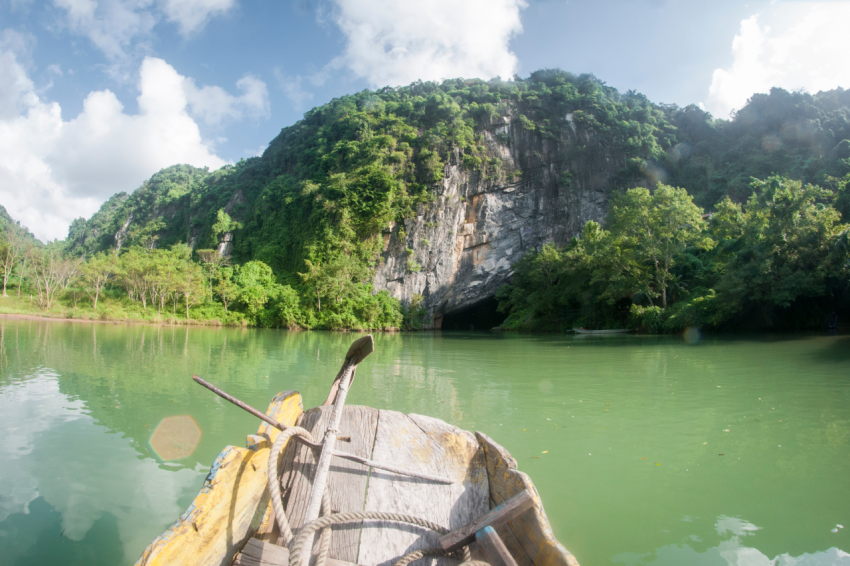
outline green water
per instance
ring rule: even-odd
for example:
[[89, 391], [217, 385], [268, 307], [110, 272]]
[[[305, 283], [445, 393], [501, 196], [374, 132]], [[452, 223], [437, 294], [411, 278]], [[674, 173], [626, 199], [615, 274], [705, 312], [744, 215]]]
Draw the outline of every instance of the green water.
[[[483, 431], [505, 446], [535, 482], [556, 535], [583, 565], [850, 564], [850, 494], [850, 336], [709, 337], [691, 345], [679, 337], [567, 337], [472, 333], [376, 335], [376, 351], [359, 369], [348, 402], [435, 416], [465, 429]], [[0, 565], [78, 564], [95, 565], [133, 564], [147, 543], [171, 524], [193, 500], [212, 461], [225, 444], [241, 445], [258, 422], [190, 381], [195, 372], [264, 410], [273, 394], [285, 389], [301, 390], [307, 407], [321, 402], [354, 334], [53, 323], [0, 319]], [[164, 417], [191, 415], [203, 433], [192, 455], [165, 463], [149, 445], [152, 432]]]

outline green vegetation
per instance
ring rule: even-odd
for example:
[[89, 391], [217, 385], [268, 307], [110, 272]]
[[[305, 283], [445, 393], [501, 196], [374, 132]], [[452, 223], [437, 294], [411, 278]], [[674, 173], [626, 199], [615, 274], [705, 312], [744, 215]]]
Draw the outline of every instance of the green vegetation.
[[[564, 115], [572, 112], [583, 126], [623, 146], [625, 153], [637, 161], [665, 155], [655, 136], [664, 137], [663, 112], [638, 95], [622, 95], [590, 75], [574, 76], [563, 71], [534, 73], [527, 81], [444, 81], [345, 96], [307, 113], [302, 121], [282, 131], [262, 157], [249, 159], [213, 172], [184, 165], [163, 169], [130, 195], [115, 195], [89, 220], [78, 219], [68, 233], [67, 252], [80, 256], [118, 248], [122, 254], [140, 254], [127, 249], [164, 250], [183, 242], [197, 248], [206, 268], [207, 295], [196, 299], [221, 306], [228, 316], [234, 308], [252, 324], [328, 328], [399, 328], [405, 319], [400, 304], [385, 293], [375, 293], [369, 282], [383, 244], [380, 233], [433, 201], [433, 185], [443, 180], [445, 167], [453, 155], [460, 155], [464, 166], [493, 182], [515, 176], [498, 157], [488, 155], [482, 129], [504, 116], [521, 114], [523, 127], [536, 135], [558, 137], [571, 129]], [[253, 300], [242, 300], [229, 286], [245, 284], [238, 273], [252, 262], [263, 262], [273, 273]], [[211, 264], [207, 252], [231, 240], [233, 265], [229, 272]], [[641, 178], [639, 167], [633, 167], [618, 178], [623, 189]], [[423, 269], [411, 253], [406, 268], [412, 273]]]
[[[837, 195], [819, 187], [776, 176], [752, 182], [753, 194], [742, 207], [727, 198], [717, 206], [718, 211], [707, 223], [685, 190], [661, 185], [652, 194], [644, 188], [632, 189], [614, 199], [605, 231], [595, 222], [587, 222], [580, 237], [560, 249], [551, 244], [524, 257], [517, 265], [512, 283], [499, 290], [500, 310], [509, 313], [505, 328], [540, 330], [562, 330], [582, 326], [597, 328], [639, 327], [652, 332], [674, 332], [689, 327], [730, 328], [819, 328], [833, 310], [847, 309], [850, 296], [850, 227], [831, 203]], [[842, 181], [839, 194], [843, 194], [848, 181]]]
[[403, 316], [400, 303], [385, 292], [371, 294], [371, 286], [358, 284], [358, 276], [345, 268], [362, 268], [352, 260], [326, 264], [308, 284], [313, 286], [318, 299], [327, 298], [323, 309], [320, 304], [315, 313], [289, 285], [279, 284], [269, 266], [258, 260], [232, 267], [213, 251], [204, 263], [193, 261], [191, 249], [184, 244], [175, 244], [168, 250], [131, 247], [120, 255], [110, 252], [100, 252], [85, 260], [65, 253], [61, 245], [53, 244], [45, 247], [31, 247], [25, 250], [11, 270], [13, 275], [21, 274], [22, 291], [0, 304], [3, 312], [70, 318], [199, 324], [249, 325], [265, 327], [352, 329], [401, 328]]
[[677, 143], [661, 160], [648, 163], [648, 168], [656, 167], [661, 181], [687, 188], [699, 205], [711, 210], [728, 195], [734, 202], [744, 203], [753, 192], [752, 177], [763, 179], [775, 175], [835, 189], [830, 178], [843, 178], [850, 170], [850, 90], [839, 89], [811, 94], [774, 88], [767, 94], [756, 94], [729, 120], [715, 120], [707, 113], [692, 105], [683, 109], [673, 106], [663, 106], [667, 118], [676, 128]]
[[[395, 237], [408, 246], [402, 222], [432, 205], [448, 164], [457, 164], [484, 186], [513, 183], [527, 175], [502, 159], [491, 143], [510, 145], [531, 167], [556, 165], [558, 190], [572, 191], [582, 186], [587, 163], [612, 162], [607, 184], [613, 203], [607, 228], [588, 226], [581, 239], [562, 250], [548, 249], [523, 262], [514, 285], [548, 296], [557, 286], [545, 267], [555, 252], [589, 283], [575, 285], [570, 300], [540, 298], [548, 313], [533, 315], [534, 327], [553, 328], [575, 319], [594, 324], [621, 322], [626, 313], [640, 321], [677, 307], [685, 293], [692, 298], [698, 287], [724, 293], [724, 305], [737, 305], [743, 318], [774, 304], [793, 306], [773, 291], [762, 290], [758, 307], [721, 274], [755, 236], [745, 231], [730, 243], [695, 219], [703, 210], [730, 215], [730, 206], [741, 205], [740, 218], [750, 218], [751, 195], [764, 192], [751, 178], [782, 177], [822, 187], [834, 197], [816, 197], [816, 204], [850, 215], [850, 196], [843, 188], [850, 169], [850, 92], [840, 89], [814, 94], [777, 89], [755, 97], [729, 120], [717, 119], [695, 106], [658, 105], [635, 91], [621, 93], [591, 75], [575, 75], [558, 70], [540, 70], [521, 80], [449, 80], [355, 93], [307, 112], [302, 120], [282, 130], [263, 155], [212, 171], [179, 164], [162, 170], [131, 194], [117, 193], [90, 220], [76, 219], [58, 253], [91, 261], [96, 254], [118, 252], [117, 263], [137, 261], [167, 278], [177, 276], [166, 255], [180, 255], [186, 264], [200, 260], [203, 269], [186, 271], [179, 293], [184, 319], [212, 319], [261, 325], [312, 328], [379, 328], [416, 327], [399, 303], [370, 285], [390, 228], [402, 223]], [[122, 284], [117, 274], [88, 300], [92, 304]], [[406, 272], [414, 274], [423, 268], [411, 250], [406, 260]], [[152, 296], [139, 295], [144, 312], [148, 301], [164, 306], [158, 286]], [[512, 325], [531, 307], [516, 298]], [[725, 311], [713, 324], [729, 324], [737, 316]], [[24, 258], [8, 262], [20, 262], [18, 287], [26, 280]], [[646, 223], [657, 223], [661, 230], [646, 234]], [[11, 226], [8, 215], [0, 214], [1, 226]], [[509, 121], [513, 134], [497, 133]], [[196, 278], [202, 281], [206, 291], [194, 291]], [[227, 249], [228, 262], [222, 262], [219, 249]], [[418, 246], [428, 248], [431, 242], [420, 238]], [[644, 192], [628, 191], [646, 185]]]

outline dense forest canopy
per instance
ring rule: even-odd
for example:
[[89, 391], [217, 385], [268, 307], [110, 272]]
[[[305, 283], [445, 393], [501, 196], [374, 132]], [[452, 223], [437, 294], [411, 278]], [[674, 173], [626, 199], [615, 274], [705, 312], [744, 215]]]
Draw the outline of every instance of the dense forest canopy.
[[[178, 164], [158, 172], [132, 193], [117, 192], [90, 220], [78, 219], [71, 226], [63, 250], [72, 256], [85, 258], [104, 251], [172, 250], [181, 244], [195, 250], [226, 249], [231, 255], [230, 278], [246, 282], [253, 279], [240, 271], [251, 265], [270, 268], [261, 280], [278, 290], [265, 295], [269, 301], [299, 302], [299, 312], [264, 319], [264, 325], [298, 325], [316, 327], [368, 327], [372, 324], [396, 325], [402, 308], [385, 297], [374, 303], [370, 279], [383, 242], [381, 233], [430, 203], [450, 161], [481, 177], [501, 184], [523, 176], [488, 149], [482, 132], [508, 119], [524, 131], [562, 147], [574, 157], [587, 149], [582, 143], [562, 144], [570, 130], [599, 140], [625, 157], [612, 181], [613, 204], [632, 197], [643, 203], [630, 204], [633, 214], [671, 187], [670, 200], [690, 203], [689, 215], [705, 212], [727, 213], [731, 207], [744, 205], [739, 214], [748, 218], [766, 185], [752, 182], [755, 177], [788, 186], [793, 182], [820, 187], [814, 202], [836, 211], [835, 227], [850, 214], [850, 199], [845, 188], [850, 168], [850, 92], [841, 89], [813, 94], [773, 89], [767, 94], [757, 94], [729, 120], [716, 119], [698, 107], [657, 104], [632, 90], [623, 94], [591, 75], [575, 75], [559, 70], [539, 70], [525, 79], [484, 81], [456, 79], [368, 91], [342, 97], [307, 112], [302, 120], [282, 130], [262, 155], [213, 171]], [[664, 309], [671, 286], [681, 275], [683, 253], [700, 261], [716, 261], [725, 245], [716, 233], [701, 232], [665, 256], [668, 265], [640, 289], [605, 291], [615, 303], [626, 300], [654, 308], [657, 292]], [[572, 243], [558, 254], [579, 254], [578, 247], [606, 246], [607, 233], [628, 240], [628, 216], [618, 216], [613, 206], [608, 227], [586, 227], [580, 244]], [[222, 302], [212, 289], [220, 282], [217, 268], [209, 270], [210, 301]], [[633, 243], [615, 248], [639, 255], [649, 253], [640, 247], [661, 243]], [[263, 318], [247, 299], [241, 305], [254, 323]], [[718, 277], [699, 280], [707, 289], [726, 280]], [[569, 189], [571, 180], [567, 174], [559, 182]], [[733, 252], [722, 261], [742, 261]], [[647, 187], [645, 194], [629, 192], [636, 187]], [[508, 136], [497, 134], [500, 143], [509, 144]], [[737, 246], [754, 246], [737, 237]]]
[[[234, 251], [236, 260], [262, 259], [285, 277], [302, 268], [304, 259], [315, 260], [374, 234], [389, 222], [412, 214], [417, 204], [431, 199], [431, 187], [442, 179], [444, 165], [454, 150], [461, 152], [464, 165], [497, 176], [502, 163], [487, 156], [481, 140], [481, 130], [506, 114], [542, 137], [556, 137], [559, 132], [575, 125], [622, 149], [629, 156], [618, 180], [621, 189], [660, 182], [687, 189], [698, 205], [710, 210], [727, 195], [741, 204], [751, 195], [750, 179], [778, 175], [821, 185], [850, 173], [850, 92], [842, 89], [812, 94], [774, 89], [768, 94], [757, 94], [730, 120], [718, 120], [696, 106], [656, 105], [637, 92], [621, 93], [590, 75], [576, 76], [559, 70], [541, 70], [519, 81], [449, 80], [362, 92], [337, 99], [306, 113], [303, 120], [283, 130], [262, 155], [213, 172], [181, 164], [159, 172], [130, 195], [116, 193], [89, 221], [76, 220], [67, 239], [80, 252], [100, 251], [116, 245], [115, 234], [130, 220], [124, 245], [142, 244], [154, 236], [161, 247], [194, 238], [199, 248], [217, 245], [216, 218], [239, 190], [243, 197], [229, 216], [241, 219]], [[356, 250], [369, 257], [369, 246]]]
[[832, 205], [834, 193], [817, 186], [774, 176], [762, 181], [752, 181], [753, 194], [742, 207], [727, 197], [707, 220], [686, 190], [660, 185], [652, 194], [645, 188], [631, 189], [613, 199], [606, 230], [591, 220], [567, 246], [546, 245], [541, 251], [528, 253], [517, 265], [512, 283], [499, 290], [500, 309], [509, 315], [503, 326], [510, 329], [563, 330], [576, 327], [599, 328], [639, 327], [651, 332], [674, 332], [690, 328], [816, 328], [825, 326], [836, 311], [846, 312], [850, 306], [850, 227]]

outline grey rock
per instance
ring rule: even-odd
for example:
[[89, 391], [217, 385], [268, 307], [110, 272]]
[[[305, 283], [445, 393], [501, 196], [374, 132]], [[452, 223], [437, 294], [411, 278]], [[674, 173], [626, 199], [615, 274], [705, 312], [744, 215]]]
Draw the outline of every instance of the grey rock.
[[[421, 294], [433, 328], [440, 328], [444, 315], [475, 304], [492, 296], [513, 274], [512, 266], [528, 251], [541, 249], [548, 241], [563, 245], [578, 233], [588, 220], [603, 221], [606, 211], [606, 204], [615, 186], [615, 177], [625, 165], [625, 155], [615, 146], [604, 144], [577, 128], [568, 115], [569, 128], [559, 137], [545, 138], [505, 116], [484, 130], [486, 155], [501, 158], [502, 166], [497, 169], [488, 163], [482, 170], [472, 171], [462, 166], [460, 153], [453, 154], [446, 165], [444, 179], [435, 189], [435, 201], [430, 205], [420, 207], [415, 218], [406, 219], [403, 225], [392, 226], [385, 238], [384, 250], [373, 281], [376, 290], [384, 289], [407, 305], [415, 294]], [[422, 266], [420, 272], [408, 271], [408, 258]], [[409, 258], [407, 248], [414, 251]]]

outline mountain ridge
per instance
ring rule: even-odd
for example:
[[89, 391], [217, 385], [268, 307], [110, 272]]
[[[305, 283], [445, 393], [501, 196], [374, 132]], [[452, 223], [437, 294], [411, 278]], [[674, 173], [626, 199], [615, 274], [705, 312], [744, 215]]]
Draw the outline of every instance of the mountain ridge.
[[[841, 89], [813, 94], [772, 89], [769, 94], [757, 94], [729, 120], [717, 120], [696, 106], [657, 105], [635, 91], [620, 93], [592, 75], [574, 75], [558, 70], [541, 70], [520, 81], [453, 80], [366, 91], [339, 98], [306, 113], [303, 120], [283, 129], [261, 156], [211, 171], [180, 164], [161, 170], [131, 194], [117, 193], [91, 219], [74, 221], [66, 244], [76, 254], [134, 245], [165, 247], [182, 241], [194, 248], [226, 248], [238, 263], [259, 259], [271, 266], [280, 282], [303, 287], [308, 266], [328, 266], [348, 255], [367, 268], [376, 290], [386, 289], [406, 304], [420, 294], [434, 326], [442, 315], [485, 299], [510, 277], [511, 266], [522, 254], [547, 242], [565, 243], [588, 220], [603, 221], [609, 196], [632, 187], [670, 184], [687, 188], [698, 204], [709, 209], [727, 195], [740, 203], [750, 195], [750, 178], [778, 174], [824, 185], [850, 171], [850, 92]], [[506, 220], [510, 209], [524, 211], [525, 220]], [[496, 224], [502, 237], [493, 239]]]

